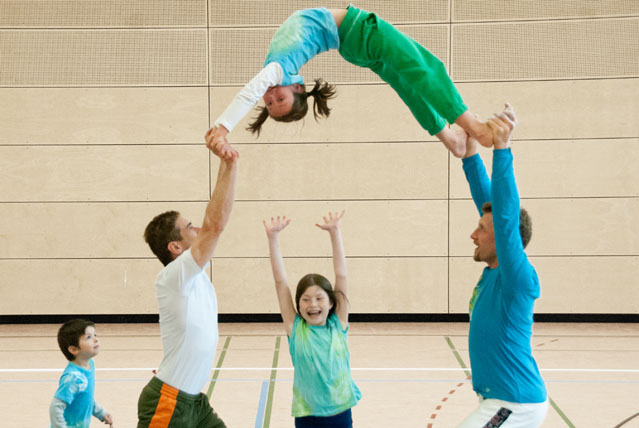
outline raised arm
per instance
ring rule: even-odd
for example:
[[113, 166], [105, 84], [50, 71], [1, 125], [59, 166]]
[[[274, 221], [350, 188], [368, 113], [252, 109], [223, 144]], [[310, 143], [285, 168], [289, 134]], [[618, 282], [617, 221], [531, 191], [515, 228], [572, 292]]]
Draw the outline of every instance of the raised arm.
[[279, 232], [285, 228], [290, 223], [290, 219], [278, 216], [277, 218], [271, 218], [270, 222], [263, 221], [269, 244], [269, 251], [271, 266], [275, 283], [276, 292], [282, 317], [288, 337], [291, 335], [292, 329], [296, 314], [295, 306], [291, 294], [287, 279], [280, 247], [279, 238]]
[[344, 329], [348, 326], [349, 305], [348, 296], [347, 267], [340, 229], [340, 222], [344, 215], [345, 211], [340, 213], [336, 213], [329, 212], [328, 217], [323, 217], [324, 224], [316, 224], [317, 227], [328, 232], [331, 240], [333, 263], [335, 277], [334, 288], [337, 304], [336, 313]]
[[486, 202], [490, 201], [490, 181], [484, 165], [477, 151], [478, 141], [470, 137], [467, 140], [466, 153], [462, 161], [463, 168], [465, 175], [470, 187], [472, 197], [480, 216], [482, 215], [482, 205]]
[[494, 141], [493, 164], [491, 194], [493, 220], [498, 263], [506, 279], [505, 286], [527, 286], [530, 276], [528, 271], [531, 267], [524, 252], [520, 231], [520, 200], [514, 175], [512, 153], [510, 149], [510, 136], [516, 125], [517, 121], [512, 108], [508, 103], [504, 112], [489, 120], [488, 124], [493, 131]]
[[226, 137], [234, 128], [251, 110], [265, 94], [269, 87], [281, 84], [283, 74], [281, 66], [274, 62], [264, 67], [252, 80], [241, 89], [226, 109], [216, 120], [214, 124], [216, 129], [213, 136], [213, 143], [223, 159], [228, 157], [231, 148]]
[[213, 143], [213, 135], [216, 128], [211, 128], [205, 136], [207, 147], [217, 156], [221, 158], [218, 173], [216, 185], [206, 209], [203, 222], [200, 230], [193, 242], [191, 248], [191, 252], [195, 261], [200, 267], [204, 267], [211, 258], [216, 247], [220, 236], [227, 224], [233, 206], [235, 191], [235, 184], [237, 175], [239, 154], [231, 147], [231, 156], [223, 159]]

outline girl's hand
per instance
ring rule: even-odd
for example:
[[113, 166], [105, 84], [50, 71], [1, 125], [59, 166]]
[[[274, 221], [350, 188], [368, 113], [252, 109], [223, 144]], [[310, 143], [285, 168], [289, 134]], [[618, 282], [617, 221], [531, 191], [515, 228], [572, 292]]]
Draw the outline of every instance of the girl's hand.
[[323, 230], [329, 231], [338, 230], [340, 222], [343, 217], [345, 213], [345, 210], [338, 214], [337, 211], [336, 213], [329, 212], [328, 219], [325, 215], [323, 218], [325, 224], [316, 224], [316, 226]]
[[284, 216], [278, 216], [275, 218], [271, 217], [270, 223], [263, 221], [264, 226], [268, 237], [276, 236], [279, 232], [285, 228], [291, 221], [291, 219]]
[[236, 159], [240, 156], [236, 149], [232, 147], [226, 138], [228, 131], [223, 126], [210, 128], [205, 137], [206, 147], [217, 156], [225, 160], [231, 160]]

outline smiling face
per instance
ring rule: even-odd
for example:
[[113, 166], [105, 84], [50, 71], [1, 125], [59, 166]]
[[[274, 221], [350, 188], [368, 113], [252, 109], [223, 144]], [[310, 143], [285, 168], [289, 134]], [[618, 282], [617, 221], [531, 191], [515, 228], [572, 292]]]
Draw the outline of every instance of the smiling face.
[[276, 118], [286, 116], [291, 110], [294, 103], [294, 93], [301, 93], [303, 89], [302, 85], [296, 84], [297, 85], [279, 86], [274, 86], [269, 88], [264, 95], [263, 98], [266, 108], [270, 116]]
[[316, 326], [324, 326], [332, 308], [333, 308], [333, 304], [330, 300], [329, 296], [325, 290], [315, 284], [306, 288], [298, 300], [299, 314], [309, 325]]
[[487, 263], [490, 268], [494, 268], [497, 267], [497, 255], [495, 241], [492, 213], [487, 212], [483, 214], [479, 221], [478, 226], [470, 236], [476, 246], [473, 258], [475, 261]]

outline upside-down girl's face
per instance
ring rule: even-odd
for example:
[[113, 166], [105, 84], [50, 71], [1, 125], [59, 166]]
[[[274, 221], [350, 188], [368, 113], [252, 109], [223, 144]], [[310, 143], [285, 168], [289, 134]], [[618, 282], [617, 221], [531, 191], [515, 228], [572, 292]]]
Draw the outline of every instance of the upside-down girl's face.
[[315, 326], [322, 326], [326, 324], [326, 320], [333, 305], [330, 301], [328, 294], [321, 287], [314, 285], [306, 289], [300, 298], [299, 305], [300, 316], [310, 325]]
[[263, 99], [270, 116], [275, 117], [281, 117], [286, 115], [291, 111], [294, 101], [294, 93], [303, 91], [303, 87], [300, 85], [290, 85], [288, 86], [274, 86], [269, 88], [264, 95]]

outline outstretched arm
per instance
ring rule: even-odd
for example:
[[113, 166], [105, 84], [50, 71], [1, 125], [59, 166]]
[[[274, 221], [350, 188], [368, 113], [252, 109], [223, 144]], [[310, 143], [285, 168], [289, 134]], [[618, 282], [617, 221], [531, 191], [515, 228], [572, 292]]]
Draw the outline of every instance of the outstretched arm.
[[500, 114], [488, 121], [494, 137], [493, 167], [491, 193], [493, 220], [498, 263], [506, 279], [504, 283], [509, 290], [514, 292], [517, 288], [534, 286], [529, 273], [530, 265], [525, 254], [520, 232], [520, 200], [514, 175], [512, 153], [510, 149], [510, 137], [517, 123], [514, 111], [510, 105], [506, 103], [506, 109]]
[[213, 138], [213, 143], [223, 158], [228, 157], [231, 149], [226, 137], [233, 129], [251, 110], [265, 94], [269, 87], [281, 84], [283, 74], [281, 66], [274, 62], [269, 64], [264, 68], [244, 86], [221, 115], [217, 118], [214, 124], [216, 129]]
[[216, 185], [211, 198], [206, 208], [204, 219], [200, 230], [193, 242], [191, 248], [192, 255], [195, 261], [200, 267], [204, 267], [211, 258], [218, 242], [220, 236], [228, 222], [234, 201], [235, 185], [237, 174], [239, 154], [233, 148], [230, 157], [222, 158], [220, 153], [213, 143], [213, 135], [216, 128], [212, 128], [207, 133], [205, 137], [207, 147], [217, 156], [221, 158]]
[[470, 187], [472, 197], [481, 218], [482, 215], [482, 205], [486, 202], [490, 201], [490, 180], [482, 160], [477, 151], [478, 141], [469, 136], [466, 145], [466, 153], [462, 160], [463, 170]]
[[271, 218], [270, 222], [263, 221], [268, 240], [270, 259], [280, 310], [287, 334], [290, 337], [296, 313], [295, 306], [291, 294], [287, 279], [280, 247], [279, 240], [279, 232], [285, 228], [290, 223], [290, 219], [278, 216], [277, 218]]
[[344, 329], [348, 326], [349, 305], [348, 296], [347, 269], [346, 260], [342, 240], [340, 229], [340, 222], [344, 215], [345, 211], [340, 213], [336, 213], [329, 212], [328, 217], [323, 216], [324, 224], [316, 224], [317, 227], [328, 232], [330, 236], [332, 248], [333, 264], [335, 276], [334, 288], [337, 304], [336, 313]]

